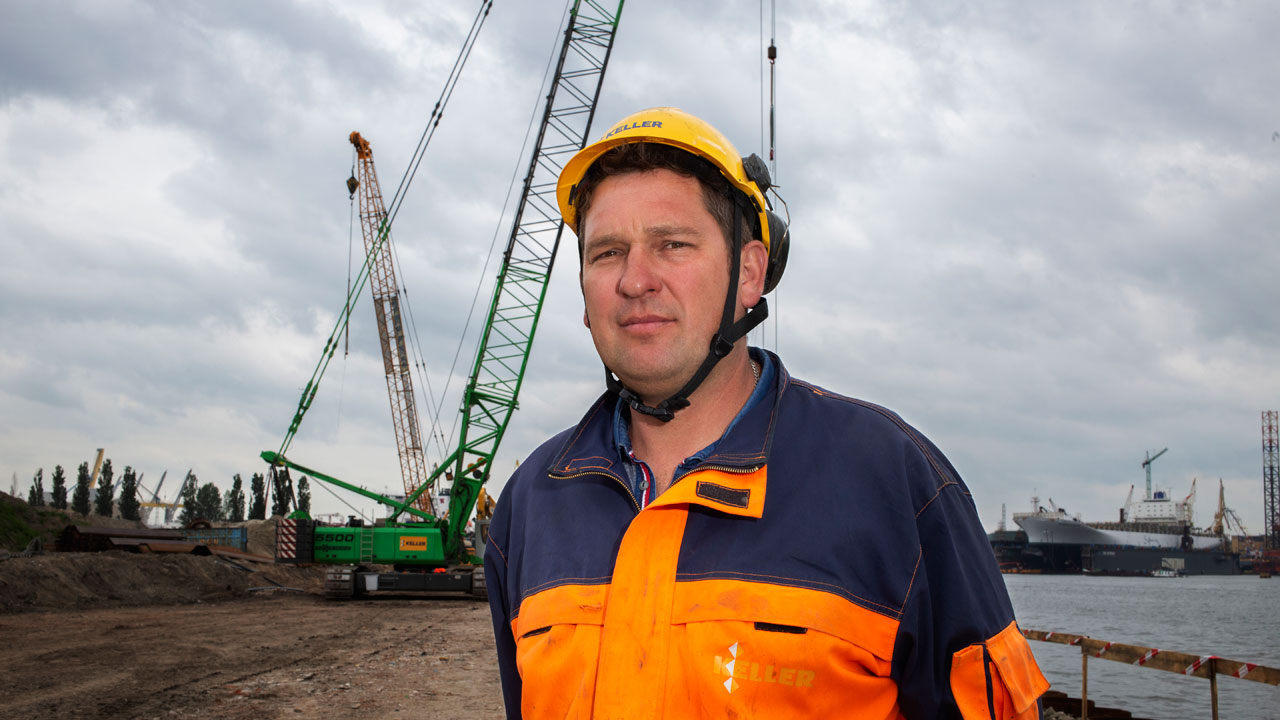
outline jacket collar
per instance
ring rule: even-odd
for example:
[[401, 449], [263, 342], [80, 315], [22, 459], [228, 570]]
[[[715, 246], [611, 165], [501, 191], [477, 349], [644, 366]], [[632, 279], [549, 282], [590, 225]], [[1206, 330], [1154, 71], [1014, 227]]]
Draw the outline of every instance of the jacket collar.
[[[760, 517], [762, 512], [767, 466], [781, 397], [790, 384], [790, 377], [777, 356], [765, 350], [757, 350], [768, 355], [775, 369], [773, 386], [765, 398], [737, 419], [728, 433], [717, 442], [714, 451], [693, 468], [678, 476], [672, 487], [648, 507], [658, 507], [675, 503], [699, 504], [732, 514]], [[614, 440], [613, 416], [619, 399], [615, 393], [605, 393], [591, 407], [570, 435], [570, 439], [551, 463], [548, 474], [553, 477], [565, 478], [588, 474], [605, 475], [626, 482], [618, 466], [620, 461]]]

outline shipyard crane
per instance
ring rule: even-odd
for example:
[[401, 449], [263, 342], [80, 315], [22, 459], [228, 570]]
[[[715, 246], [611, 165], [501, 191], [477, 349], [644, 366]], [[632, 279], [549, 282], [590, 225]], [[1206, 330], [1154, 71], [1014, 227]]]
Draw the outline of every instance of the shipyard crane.
[[[365, 590], [465, 590], [484, 595], [483, 573], [475, 571], [481, 559], [464, 545], [464, 529], [490, 473], [494, 456], [515, 410], [556, 255], [564, 228], [555, 197], [558, 176], [565, 162], [586, 145], [624, 2], [613, 8], [592, 0], [576, 0], [570, 10], [523, 185], [469, 379], [463, 392], [458, 445], [430, 471], [413, 480], [405, 476], [406, 499], [401, 502], [296, 463], [284, 455], [314, 397], [322, 373], [335, 350], [365, 276], [376, 277], [395, 213], [381, 208], [369, 145], [356, 133], [351, 134], [365, 179], [354, 188], [362, 190], [361, 211], [367, 258], [311, 381], [307, 385], [280, 451], [260, 454], [274, 468], [291, 468], [394, 508], [384, 527], [312, 527], [300, 516], [297, 532], [312, 534], [311, 555], [290, 560], [335, 565], [326, 576], [326, 593], [332, 597], [349, 597]], [[399, 318], [392, 280], [388, 282], [378, 321], [389, 323], [382, 347], [393, 407], [408, 389], [407, 364], [395, 339]], [[446, 517], [434, 517], [424, 493], [442, 476], [451, 483]], [[415, 421], [405, 423], [403, 448], [420, 447]], [[397, 572], [373, 572], [370, 564], [394, 564]], [[483, 541], [484, 531], [477, 529], [477, 545]]]
[[1141, 465], [1145, 470], [1146, 474], [1146, 500], [1152, 500], [1152, 490], [1151, 467], [1152, 462], [1168, 451], [1167, 447], [1152, 456], [1148, 450], [1145, 458]]
[[[151, 513], [154, 508], [164, 505], [159, 502], [159, 493], [167, 476], [167, 470], [164, 470], [155, 490], [151, 493], [151, 497], [150, 501], [144, 501], [140, 503], [140, 507], [145, 508], [146, 512], [145, 522], [149, 525], [151, 517]], [[141, 483], [140, 477], [137, 485], [145, 491], [145, 487]]]
[[1220, 477], [1219, 504], [1211, 528], [1213, 534], [1225, 538], [1228, 532], [1234, 527], [1238, 535], [1248, 537], [1248, 532], [1238, 515], [1234, 510], [1225, 505], [1225, 492], [1223, 482]]
[[150, 501], [142, 502], [138, 505], [147, 510], [146, 524], [151, 525], [151, 513], [158, 508], [163, 510], [162, 526], [168, 526], [172, 524], [176, 513], [183, 506], [183, 492], [192, 481], [193, 468], [189, 468], [173, 502], [166, 502], [160, 499], [159, 493], [168, 471], [163, 472]]
[[92, 490], [97, 487], [99, 475], [103, 464], [105, 451], [105, 448], [98, 448], [95, 462], [90, 475], [90, 482], [89, 486]]

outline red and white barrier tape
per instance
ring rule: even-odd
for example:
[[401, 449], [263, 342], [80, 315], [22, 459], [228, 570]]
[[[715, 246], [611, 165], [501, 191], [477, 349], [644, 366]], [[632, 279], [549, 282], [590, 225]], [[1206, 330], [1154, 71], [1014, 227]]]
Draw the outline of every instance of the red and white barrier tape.
[[1192, 674], [1207, 662], [1218, 657], [1219, 656], [1210, 655], [1206, 656], [1203, 656], [1199, 658], [1184, 669], [1184, 674], [1190, 675]]
[[1235, 677], [1242, 678], [1252, 670], [1258, 667], [1256, 663], [1242, 663], [1241, 667], [1236, 672], [1232, 673]]
[[1100, 657], [1114, 644], [1111, 642], [1107, 642], [1095, 655], [1095, 657]]
[[1140, 658], [1133, 663], [1137, 665], [1144, 665], [1161, 651], [1153, 647]]

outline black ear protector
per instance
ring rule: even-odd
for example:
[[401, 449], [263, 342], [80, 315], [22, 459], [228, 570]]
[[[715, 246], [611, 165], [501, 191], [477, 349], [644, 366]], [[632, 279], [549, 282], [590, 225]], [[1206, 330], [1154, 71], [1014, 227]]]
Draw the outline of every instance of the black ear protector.
[[757, 185], [765, 199], [766, 206], [764, 212], [768, 226], [768, 233], [770, 238], [768, 262], [763, 293], [767, 294], [776, 287], [782, 276], [786, 266], [789, 253], [789, 226], [783, 218], [773, 212], [768, 196], [768, 191], [773, 188], [767, 165], [758, 155], [752, 153], [743, 160], [745, 173], [748, 179]]
[[786, 267], [789, 251], [789, 226], [781, 217], [771, 211], [766, 211], [771, 241], [770, 245], [768, 262], [763, 293], [769, 293], [776, 287], [780, 280]]

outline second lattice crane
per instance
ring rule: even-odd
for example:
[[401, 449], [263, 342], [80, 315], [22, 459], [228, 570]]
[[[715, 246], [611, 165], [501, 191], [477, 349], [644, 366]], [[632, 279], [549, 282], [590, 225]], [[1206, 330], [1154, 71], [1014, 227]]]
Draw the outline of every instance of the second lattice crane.
[[[411, 374], [412, 368], [408, 353], [400, 304], [400, 289], [390, 245], [390, 225], [377, 178], [371, 146], [357, 131], [348, 136], [356, 152], [356, 167], [348, 183], [349, 192], [359, 195], [359, 213], [366, 255], [370, 260], [369, 277], [398, 452], [406, 497], [410, 496], [429, 480]], [[430, 493], [419, 493], [415, 502], [416, 507], [425, 512], [432, 512]]]

